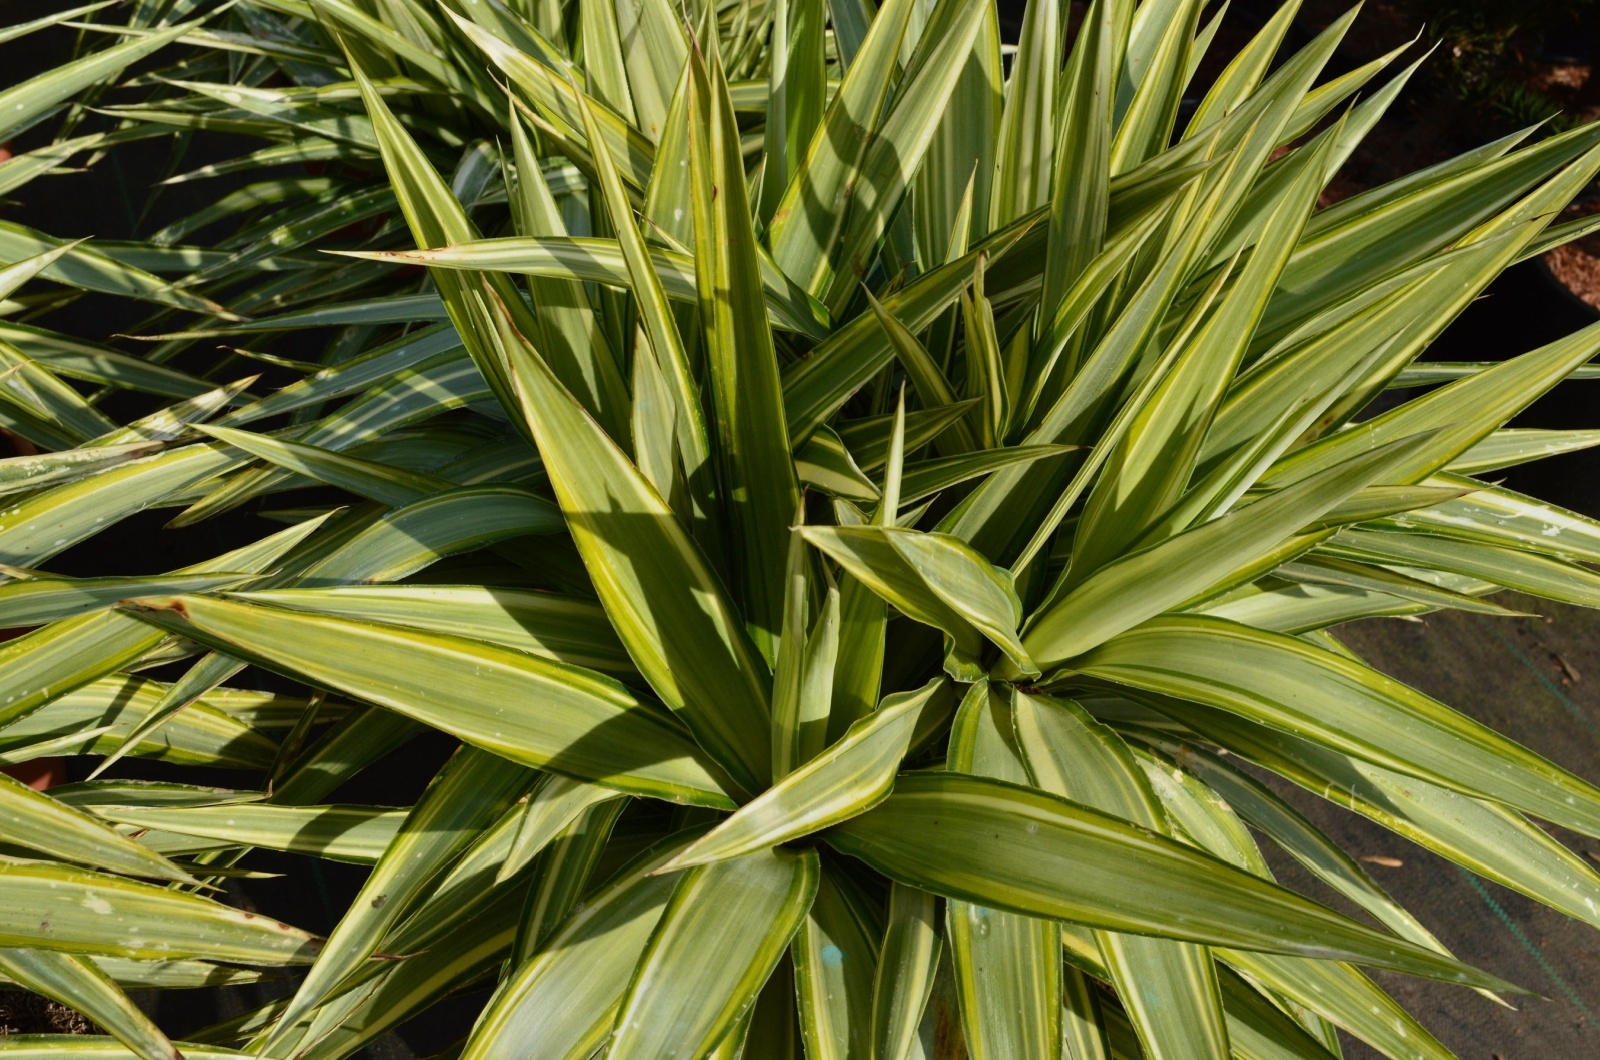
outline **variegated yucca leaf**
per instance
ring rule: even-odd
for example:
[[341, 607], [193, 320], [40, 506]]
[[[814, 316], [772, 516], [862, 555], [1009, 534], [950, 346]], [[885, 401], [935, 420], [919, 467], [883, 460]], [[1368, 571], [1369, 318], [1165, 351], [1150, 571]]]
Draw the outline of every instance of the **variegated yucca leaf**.
[[[1491, 482], [1499, 469], [1600, 444], [1600, 430], [1507, 426], [1563, 380], [1599, 377], [1600, 326], [1498, 363], [1422, 361], [1432, 342], [1505, 268], [1591, 231], [1550, 221], [1600, 173], [1600, 125], [1521, 133], [1322, 208], [1330, 182], [1407, 86], [1406, 47], [1334, 76], [1355, 11], [1306, 36], [1287, 0], [1237, 54], [1213, 61], [1226, 4], [1153, 0], [1027, 0], [1014, 43], [988, 0], [144, 0], [83, 5], [0, 33], [82, 33], [70, 63], [0, 90], [0, 137], [25, 145], [0, 167], [0, 195], [25, 204], [34, 184], [152, 139], [173, 149], [142, 241], [64, 240], [13, 218], [0, 225], [0, 426], [17, 454], [1, 461], [0, 682], [0, 765], [81, 755], [87, 780], [40, 792], [0, 777], [0, 976], [82, 1011], [105, 1036], [0, 1036], [0, 1056], [347, 1058], [446, 998], [482, 1001], [453, 1054], [474, 1060], [627, 1058], [1328, 1060], [1343, 1029], [1396, 1060], [1450, 1060], [1448, 1049], [1358, 968], [1402, 972], [1477, 989], [1487, 1005], [1522, 988], [1462, 962], [1261, 773], [1339, 803], [1485, 878], [1599, 928], [1600, 876], [1539, 823], [1600, 837], [1600, 787], [1364, 663], [1331, 631], [1358, 619], [1461, 609], [1489, 623], [1524, 613], [1497, 592], [1600, 607], [1600, 524]], [[371, 867], [326, 938], [228, 906], [222, 883], [250, 889], [259, 848]], [[225, 518], [244, 546], [163, 569], [73, 577], [80, 548], [119, 558], [132, 517], [158, 508], [175, 530]], [[250, 982], [288, 967], [301, 977], [276, 1001], [173, 1043], [127, 993]], [[409, 807], [341, 803], [338, 789], [426, 728], [461, 744]], [[1273, 881], [1261, 835], [1375, 919], [1359, 923]], [[140, 305], [136, 335], [105, 334], [89, 315], [33, 313], [87, 293]], [[163, 763], [163, 782], [129, 780], [131, 763]]]

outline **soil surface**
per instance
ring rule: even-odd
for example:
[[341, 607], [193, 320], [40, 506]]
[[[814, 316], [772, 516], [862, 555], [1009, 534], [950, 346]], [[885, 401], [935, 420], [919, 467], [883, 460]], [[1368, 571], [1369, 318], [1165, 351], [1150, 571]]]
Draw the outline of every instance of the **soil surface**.
[[6, 990], [0, 992], [0, 1036], [24, 1034], [97, 1034], [100, 1030], [74, 1010], [37, 995], [20, 991]]
[[[1472, 991], [1399, 975], [1371, 973], [1380, 984], [1463, 1060], [1537, 1060], [1600, 1055], [1600, 933], [1513, 891], [1482, 879], [1357, 815], [1284, 781], [1271, 783], [1347, 851], [1362, 857], [1370, 874], [1463, 960], [1501, 976], [1540, 996], [1507, 998], [1513, 1007], [1500, 1007]], [[1376, 620], [1342, 627], [1337, 635], [1372, 664], [1583, 777], [1600, 779], [1600, 612], [1503, 592], [1494, 599], [1508, 608], [1536, 613], [1534, 617], [1493, 619], [1459, 612], [1437, 613], [1418, 620]], [[1296, 864], [1262, 844], [1282, 882], [1352, 915], [1363, 916]], [[1600, 841], [1547, 825], [1546, 831], [1587, 861], [1600, 861]], [[1379, 1054], [1347, 1039], [1346, 1060], [1376, 1060]]]

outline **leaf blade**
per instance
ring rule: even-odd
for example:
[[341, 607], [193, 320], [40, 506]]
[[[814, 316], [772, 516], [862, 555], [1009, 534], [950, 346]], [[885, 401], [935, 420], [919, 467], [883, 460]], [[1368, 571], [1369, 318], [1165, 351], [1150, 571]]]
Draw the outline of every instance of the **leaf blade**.
[[[892, 878], [996, 908], [1208, 943], [1265, 950], [1328, 957], [1345, 952], [1350, 960], [1504, 990], [1502, 981], [1350, 922], [1306, 900], [1174, 842], [1055, 797], [996, 780], [955, 774], [902, 775], [893, 794], [881, 805], [828, 831], [829, 842], [842, 852], [861, 858]], [[1159, 881], [1161, 901], [1110, 910], [1105, 895], [1116, 889], [1087, 880], [1091, 863], [1080, 859], [1087, 848], [1104, 854], [1125, 891], [1130, 880]], [[1030, 822], [1039, 826], [1041, 835], [1073, 846], [1076, 877], [1062, 868], [1062, 851], [1039, 839], [1008, 856], [983, 833], [1019, 836]], [[1208, 878], [1228, 882], [1220, 890], [1185, 891]], [[953, 839], [931, 845], [927, 833], [941, 829]], [[1171, 917], [1180, 907], [1186, 920], [1180, 925]], [[960, 866], [951, 856], [964, 851]]]
[[[556, 767], [628, 790], [726, 807], [722, 784], [701, 766], [702, 753], [667, 720], [608, 679], [573, 667], [449, 636], [226, 601], [190, 597], [137, 603], [139, 617], [179, 628], [232, 654], [300, 675], [314, 684], [329, 686], [443, 729], [471, 743], [534, 768]], [[548, 709], [538, 718], [506, 718], [495, 704], [513, 701], [532, 687], [543, 689]], [[392, 674], [406, 672], [408, 684], [397, 688]], [[468, 676], [458, 664], [468, 659], [477, 672]]]

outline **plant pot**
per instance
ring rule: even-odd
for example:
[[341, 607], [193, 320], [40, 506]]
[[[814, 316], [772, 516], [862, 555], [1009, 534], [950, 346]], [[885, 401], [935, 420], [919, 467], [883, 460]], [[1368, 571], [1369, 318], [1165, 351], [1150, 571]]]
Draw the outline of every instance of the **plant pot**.
[[[1536, 269], [1565, 301], [1579, 310], [1585, 322], [1600, 318], [1600, 239], [1592, 235], [1565, 244], [1539, 256], [1536, 260]], [[1567, 207], [1552, 223], [1569, 223], [1590, 219], [1600, 212], [1600, 190], [1592, 187]]]
[[[1567, 248], [1558, 248], [1558, 250], [1540, 256], [1534, 260], [1537, 271], [1551, 286], [1562, 299], [1592, 319], [1600, 319], [1600, 306], [1595, 305], [1575, 291], [1563, 277], [1553, 268], [1550, 259], [1551, 255]], [[1593, 258], [1597, 279], [1600, 279], [1600, 258], [1595, 258], [1591, 255], [1584, 256]], [[1596, 295], [1600, 298], [1600, 283], [1596, 284]], [[1573, 248], [1574, 252], [1582, 254], [1581, 250]]]
[[53, 787], [66, 782], [66, 760], [58, 757], [38, 759], [17, 765], [0, 767], [0, 771], [38, 791], [46, 791]]

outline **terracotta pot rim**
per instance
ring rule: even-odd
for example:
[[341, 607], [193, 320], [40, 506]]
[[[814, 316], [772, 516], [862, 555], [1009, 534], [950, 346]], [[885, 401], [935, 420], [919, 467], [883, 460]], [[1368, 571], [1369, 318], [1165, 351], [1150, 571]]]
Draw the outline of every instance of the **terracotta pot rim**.
[[0, 772], [17, 780], [38, 791], [46, 791], [55, 786], [66, 783], [66, 758], [57, 756], [36, 759], [25, 763], [0, 767]]

